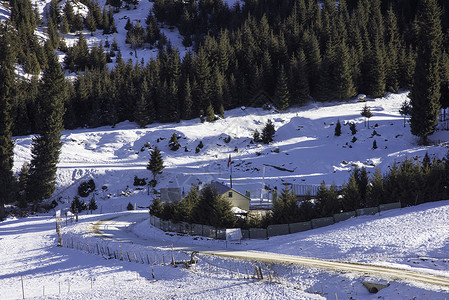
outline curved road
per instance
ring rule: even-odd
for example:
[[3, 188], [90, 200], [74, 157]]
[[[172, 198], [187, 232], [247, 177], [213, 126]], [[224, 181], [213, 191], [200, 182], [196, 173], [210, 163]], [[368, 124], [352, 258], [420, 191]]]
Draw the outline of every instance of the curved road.
[[[368, 274], [374, 275], [389, 280], [397, 280], [427, 284], [436, 286], [449, 291], [449, 277], [438, 276], [423, 272], [418, 269], [413, 268], [408, 270], [390, 267], [367, 264], [336, 261], [304, 257], [267, 252], [224, 249], [219, 249], [212, 247], [178, 243], [174, 245], [176, 250], [191, 251], [198, 251], [200, 254], [239, 259], [243, 259], [268, 263], [288, 264], [312, 267], [340, 272], [350, 272]], [[129, 230], [129, 226], [144, 220], [148, 218], [148, 213], [137, 212], [121, 214], [115, 217], [98, 221], [93, 224], [92, 231], [98, 236], [105, 238], [110, 238], [125, 243], [141, 244], [147, 246], [166, 247], [173, 242], [154, 238], [145, 239], [137, 236]]]

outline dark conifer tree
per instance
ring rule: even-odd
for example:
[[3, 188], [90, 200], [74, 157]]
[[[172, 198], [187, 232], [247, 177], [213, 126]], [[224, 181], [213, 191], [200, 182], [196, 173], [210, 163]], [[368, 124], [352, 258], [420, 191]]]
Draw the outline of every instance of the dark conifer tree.
[[11, 33], [7, 27], [0, 26], [0, 220], [5, 217], [5, 211], [4, 204], [13, 202], [15, 194], [15, 178], [12, 171], [13, 165], [13, 150], [12, 131], [13, 121], [11, 113], [12, 105], [12, 101], [14, 96], [15, 82], [14, 68], [15, 54], [10, 35]]
[[290, 95], [287, 83], [288, 83], [286, 74], [285, 73], [283, 65], [282, 65], [279, 72], [274, 98], [275, 98], [277, 108], [281, 110], [285, 110], [289, 107], [290, 103]]
[[35, 211], [41, 201], [50, 197], [55, 189], [55, 180], [60, 151], [62, 144], [60, 140], [63, 127], [64, 105], [67, 99], [67, 84], [59, 62], [54, 52], [49, 58], [48, 67], [44, 72], [39, 89], [39, 102], [41, 123], [38, 129], [40, 135], [33, 138], [32, 147], [32, 158], [30, 168], [29, 180], [26, 193], [29, 203], [34, 202]]
[[47, 30], [48, 35], [50, 44], [53, 49], [57, 49], [59, 47], [60, 39], [58, 29], [56, 23], [54, 23], [53, 19], [50, 19]]
[[60, 27], [60, 31], [62, 34], [66, 34], [69, 33], [70, 29], [70, 26], [66, 15], [64, 14], [62, 17], [62, 19]]
[[381, 204], [385, 203], [384, 194], [384, 182], [383, 177], [379, 168], [376, 168], [371, 178], [370, 179], [370, 183], [368, 186], [366, 205], [368, 207], [375, 207], [380, 205]]
[[17, 200], [17, 204], [20, 208], [24, 209], [28, 206], [26, 194], [29, 172], [29, 167], [30, 167], [28, 162], [25, 162], [22, 166], [18, 177]]
[[271, 120], [268, 120], [265, 126], [262, 131], [261, 135], [261, 139], [263, 143], [268, 144], [273, 141], [273, 137], [275, 133], [275, 130], [274, 125]]
[[138, 91], [138, 98], [136, 102], [136, 109], [134, 115], [135, 120], [138, 125], [143, 128], [148, 124], [152, 123], [154, 118], [153, 111], [153, 107], [150, 107], [148, 99], [150, 94], [149, 91], [146, 78], [143, 78], [142, 82]]
[[351, 59], [350, 52], [345, 40], [342, 40], [337, 47], [336, 51], [337, 57], [333, 71], [333, 77], [332, 79], [335, 83], [335, 89], [334, 93], [338, 100], [347, 99], [356, 95], [356, 88], [353, 81], [353, 75], [351, 72]]
[[339, 120], [338, 120], [336, 125], [335, 127], [335, 131], [334, 135], [337, 136], [341, 136], [341, 124]]
[[411, 115], [411, 132], [420, 138], [419, 144], [427, 144], [427, 139], [429, 135], [433, 134], [438, 121], [438, 117], [440, 109], [440, 87], [441, 81], [440, 70], [441, 48], [442, 44], [441, 11], [436, 0], [423, 0], [419, 8], [418, 21], [418, 50], [414, 80], [414, 84], [410, 94], [412, 108]]
[[362, 110], [361, 113], [361, 114], [365, 119], [365, 128], [366, 126], [366, 119], [368, 119], [368, 129], [369, 127], [369, 120], [372, 116], [372, 113], [370, 108], [365, 104], [365, 105]]
[[187, 119], [188, 120], [192, 118], [192, 109], [193, 105], [192, 100], [192, 91], [189, 78], [188, 77], [185, 83], [184, 90], [183, 113], [182, 114], [183, 119]]
[[361, 197], [358, 186], [357, 181], [356, 173], [353, 171], [351, 174], [349, 181], [344, 187], [343, 191], [342, 206], [343, 211], [353, 211], [356, 209], [360, 208]]
[[298, 201], [294, 192], [290, 189], [286, 187], [282, 192], [279, 198], [278, 198], [273, 201], [272, 220], [274, 224], [286, 224], [298, 222], [300, 217], [300, 210], [298, 205]]
[[[441, 92], [440, 103], [441, 106], [444, 110], [444, 120], [446, 120], [446, 110], [449, 106], [449, 56], [448, 54], [445, 50], [442, 54], [441, 65], [441, 83], [440, 94]], [[448, 38], [449, 40], [449, 35]]]
[[192, 210], [192, 219], [201, 224], [213, 226], [219, 228], [232, 228], [235, 224], [235, 217], [231, 209], [231, 203], [227, 199], [223, 199], [218, 193], [217, 191], [213, 189], [211, 185], [207, 185], [201, 192], [200, 198], [196, 206]]
[[395, 13], [393, 9], [391, 5], [387, 13], [385, 30], [386, 28], [386, 41], [385, 39], [386, 47], [386, 52], [387, 52], [385, 64], [386, 76], [386, 90], [392, 92], [397, 92], [399, 85], [399, 79], [398, 74], [399, 70], [399, 60], [400, 42], [397, 21]]
[[297, 57], [293, 55], [290, 61], [289, 86], [289, 90], [291, 91], [291, 95], [290, 99], [292, 104], [303, 104], [308, 100], [310, 96], [309, 85], [307, 75], [307, 63], [306, 58], [304, 53], [301, 49]]
[[162, 173], [162, 171], [165, 167], [163, 164], [163, 160], [162, 156], [158, 147], [155, 147], [151, 152], [149, 161], [147, 165], [147, 169], [151, 171], [153, 175], [153, 180], [155, 181], [157, 175]]

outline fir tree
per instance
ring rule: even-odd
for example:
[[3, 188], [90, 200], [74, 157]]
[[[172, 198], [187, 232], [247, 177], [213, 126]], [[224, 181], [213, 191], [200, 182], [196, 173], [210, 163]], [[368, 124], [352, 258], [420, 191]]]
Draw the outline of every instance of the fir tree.
[[98, 205], [96, 204], [95, 197], [92, 197], [89, 202], [88, 205], [88, 210], [93, 211], [97, 209], [98, 209]]
[[206, 110], [206, 121], [209, 122], [213, 122], [215, 119], [215, 115], [214, 110], [212, 104], [209, 104]]
[[162, 203], [160, 199], [161, 198], [155, 198], [157, 199], [153, 199], [153, 201], [150, 207], [150, 214], [152, 215], [160, 218], [162, 215], [163, 208]]
[[340, 205], [338, 199], [338, 193], [334, 184], [329, 188], [326, 186], [324, 180], [320, 186], [317, 195], [315, 206], [318, 213], [321, 217], [329, 217], [336, 213], [340, 211]]
[[30, 166], [28, 162], [25, 162], [22, 166], [19, 175], [18, 180], [18, 184], [17, 193], [18, 191], [17, 200], [17, 204], [20, 208], [24, 209], [28, 206], [26, 194], [27, 187], [28, 183], [29, 169]]
[[268, 120], [265, 126], [262, 131], [261, 135], [261, 139], [263, 143], [268, 144], [273, 141], [273, 137], [275, 133], [275, 130], [274, 125], [271, 120]]
[[272, 219], [274, 224], [285, 224], [298, 222], [300, 217], [300, 212], [298, 204], [298, 201], [294, 192], [286, 187], [282, 192], [279, 198], [273, 201]]
[[404, 118], [404, 128], [406, 125], [406, 118], [411, 112], [411, 108], [410, 103], [406, 100], [404, 100], [399, 111], [399, 112]]
[[[61, 24], [60, 26], [60, 30], [62, 34], [66, 34], [69, 33], [70, 29], [69, 23], [66, 14], [64, 14], [62, 18]], [[67, 5], [69, 5], [68, 3]]]
[[365, 105], [362, 110], [361, 113], [361, 114], [365, 119], [365, 128], [366, 126], [366, 119], [368, 119], [368, 129], [369, 127], [369, 120], [372, 116], [372, 113], [370, 108], [365, 104]]
[[289, 106], [289, 100], [290, 96], [287, 84], [287, 78], [283, 67], [282, 65], [279, 73], [275, 93], [275, 98], [277, 106], [280, 110], [286, 110]]
[[218, 193], [211, 185], [208, 185], [203, 188], [200, 195], [200, 198], [197, 204], [192, 210], [192, 219], [201, 224], [209, 225], [218, 228], [232, 228], [235, 223], [235, 218], [233, 213], [231, 210], [231, 203], [227, 199], [223, 199]]
[[440, 100], [440, 64], [442, 40], [441, 18], [441, 11], [436, 0], [423, 0], [420, 6], [418, 17], [418, 50], [414, 80], [414, 84], [412, 88], [410, 97], [412, 106], [410, 124], [412, 134], [417, 135], [420, 139], [420, 144], [427, 144], [427, 139], [434, 131], [437, 124], [440, 107], [439, 98]]
[[0, 24], [0, 220], [5, 217], [5, 212], [4, 205], [13, 201], [14, 197], [15, 180], [12, 169], [13, 165], [13, 150], [12, 131], [13, 121], [11, 113], [15, 84], [14, 65], [14, 50], [10, 37], [10, 33], [6, 27], [1, 28]]
[[60, 65], [55, 54], [49, 57], [48, 67], [44, 72], [40, 86], [39, 93], [39, 100], [41, 112], [41, 122], [39, 128], [40, 135], [33, 138], [32, 147], [32, 158], [30, 168], [29, 180], [26, 192], [29, 202], [33, 201], [35, 211], [43, 199], [49, 198], [55, 190], [55, 184], [57, 165], [62, 144], [60, 140], [63, 127], [64, 104], [67, 99], [67, 85]]
[[335, 127], [335, 131], [334, 135], [337, 136], [341, 136], [341, 124], [338, 119], [336, 126]]
[[344, 186], [343, 193], [342, 205], [343, 211], [353, 211], [356, 209], [360, 208], [361, 197], [358, 186], [357, 182], [357, 178], [355, 172], [352, 172], [348, 183]]
[[370, 179], [370, 182], [368, 186], [367, 197], [366, 201], [367, 207], [373, 207], [380, 206], [378, 205], [384, 203], [384, 183], [383, 178], [381, 172], [379, 168], [376, 168], [374, 172], [374, 173]]
[[149, 161], [147, 165], [147, 169], [151, 171], [153, 175], [153, 180], [156, 180], [156, 175], [161, 174], [163, 169], [166, 167], [163, 164], [163, 160], [160, 151], [156, 146], [151, 153]]

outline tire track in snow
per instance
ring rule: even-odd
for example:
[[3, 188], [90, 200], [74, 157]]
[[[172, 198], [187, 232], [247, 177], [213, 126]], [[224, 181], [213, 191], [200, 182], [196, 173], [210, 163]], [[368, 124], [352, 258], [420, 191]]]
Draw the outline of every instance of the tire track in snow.
[[[193, 245], [175, 245], [177, 250], [190, 251], [198, 251], [200, 254], [227, 258], [248, 260], [266, 263], [271, 263], [287, 265], [294, 265], [317, 268], [324, 270], [346, 273], [354, 273], [368, 275], [374, 275], [388, 280], [401, 281], [431, 285], [449, 291], [449, 277], [439, 276], [423, 272], [417, 269], [409, 270], [391, 267], [368, 264], [327, 260], [289, 255], [267, 252], [248, 250], [231, 250], [227, 249], [217, 250], [204, 249], [209, 247]], [[142, 217], [137, 219], [133, 213], [128, 213], [95, 222], [90, 230], [96, 235], [102, 238], [115, 239], [120, 240], [121, 243], [126, 242], [149, 246], [149, 241], [134, 235], [131, 236], [127, 228], [139, 221], [142, 221]], [[107, 234], [101, 230], [109, 230]], [[129, 239], [125, 238], [129, 234]]]

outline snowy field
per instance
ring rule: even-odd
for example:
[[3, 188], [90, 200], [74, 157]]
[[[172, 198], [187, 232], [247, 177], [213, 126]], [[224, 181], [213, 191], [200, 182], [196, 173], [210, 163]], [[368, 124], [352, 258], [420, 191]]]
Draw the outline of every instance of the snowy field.
[[[445, 146], [416, 147], [416, 138], [410, 134], [408, 125], [403, 128], [403, 119], [398, 112], [401, 103], [408, 98], [406, 92], [366, 101], [374, 113], [368, 129], [359, 113], [364, 104], [354, 100], [343, 103], [311, 104], [282, 113], [251, 108], [227, 111], [224, 119], [208, 124], [193, 120], [172, 124], [154, 124], [142, 129], [129, 122], [118, 124], [115, 128], [81, 129], [63, 132], [63, 145], [57, 177], [57, 189], [54, 198], [60, 202], [59, 208], [67, 207], [75, 195], [80, 182], [93, 178], [96, 184], [95, 196], [99, 208], [94, 215], [83, 215], [79, 224], [69, 224], [63, 230], [65, 236], [108, 245], [113, 248], [145, 253], [155, 262], [153, 272], [148, 264], [105, 259], [82, 250], [56, 247], [55, 219], [52, 213], [23, 219], [10, 219], [0, 224], [0, 295], [6, 299], [22, 298], [21, 275], [23, 279], [25, 297], [89, 299], [170, 299], [224, 298], [235, 299], [351, 299], [446, 299], [449, 292], [436, 287], [347, 273], [330, 272], [306, 267], [258, 264], [265, 270], [271, 270], [276, 283], [249, 278], [254, 274], [254, 263], [200, 255], [198, 266], [187, 269], [168, 265], [172, 243], [180, 260], [189, 256], [180, 249], [223, 249], [227, 247], [243, 250], [253, 250], [396, 267], [449, 277], [449, 201], [430, 203], [415, 207], [383, 212], [379, 215], [358, 217], [330, 226], [301, 233], [262, 240], [243, 241], [241, 245], [226, 245], [224, 241], [215, 241], [200, 237], [170, 236], [150, 226], [146, 208], [155, 194], [133, 186], [133, 176], [152, 178], [145, 168], [151, 149], [144, 144], [157, 145], [162, 151], [166, 167], [159, 179], [157, 188], [177, 185], [186, 188], [192, 183], [207, 182], [213, 179], [228, 182], [227, 158], [232, 154], [234, 187], [242, 192], [259, 188], [263, 175], [263, 163], [294, 170], [290, 172], [266, 167], [264, 179], [267, 186], [280, 186], [284, 183], [319, 183], [323, 180], [343, 185], [354, 165], [365, 166], [372, 172], [375, 165], [385, 172], [394, 161], [410, 157], [421, 157], [426, 153], [443, 157], [447, 151]], [[124, 211], [129, 202], [141, 208], [130, 216], [130, 221], [137, 222], [123, 234], [135, 240], [131, 243], [92, 237], [91, 226], [96, 220], [116, 217], [118, 212]], [[273, 120], [277, 131], [272, 145], [251, 144], [250, 139], [255, 128], [260, 128], [269, 119]], [[31, 137], [15, 137], [15, 170], [30, 158]], [[357, 141], [353, 144], [349, 126], [342, 126], [342, 137], [333, 136], [337, 119], [343, 124], [353, 122], [357, 124]], [[168, 150], [168, 140], [174, 131], [182, 136], [179, 142], [191, 152]], [[370, 295], [361, 281], [389, 283], [389, 287]], [[431, 140], [447, 140], [447, 131], [436, 131]], [[376, 137], [379, 149], [372, 149], [372, 133], [374, 129], [381, 135]], [[201, 140], [205, 146], [197, 155], [193, 150]], [[231, 135], [231, 141], [227, 144], [222, 139]], [[278, 147], [279, 153], [271, 152]], [[239, 152], [233, 152], [237, 145]]]
[[[265, 264], [198, 255], [199, 263], [189, 269], [169, 265], [172, 244], [176, 249], [189, 247], [194, 249], [227, 249], [254, 250], [356, 262], [365, 262], [449, 277], [448, 240], [449, 200], [385, 212], [380, 215], [359, 217], [327, 227], [301, 233], [261, 240], [244, 241], [240, 244], [226, 245], [224, 241], [214, 241], [199, 237], [171, 236], [149, 226], [147, 212], [143, 210], [130, 213], [129, 220], [138, 222], [123, 234], [129, 235], [133, 244], [95, 238], [89, 229], [95, 220], [115, 217], [114, 213], [103, 215], [84, 215], [76, 226], [69, 223], [63, 230], [65, 237], [73, 237], [78, 242], [82, 236], [92, 246], [98, 243], [127, 252], [148, 255], [154, 264], [153, 269], [147, 264], [105, 258], [79, 250], [56, 246], [55, 219], [48, 215], [19, 219], [11, 218], [0, 224], [0, 294], [3, 299], [22, 299], [22, 278], [26, 298], [51, 299], [337, 299], [420, 299], [446, 299], [449, 295], [449, 290], [442, 290], [437, 287], [403, 282], [359, 274], [331, 272], [313, 268]], [[252, 279], [255, 264], [273, 275], [273, 281]], [[390, 284], [387, 288], [381, 290], [376, 294], [369, 294], [362, 281]], [[175, 259], [186, 259], [188, 254], [175, 249]]]

